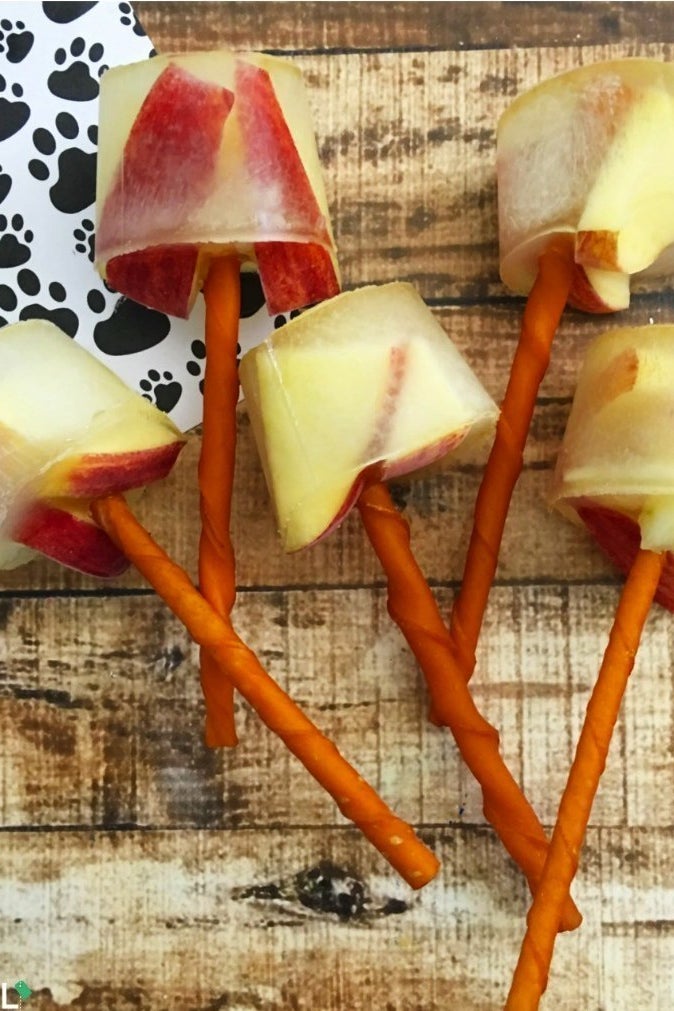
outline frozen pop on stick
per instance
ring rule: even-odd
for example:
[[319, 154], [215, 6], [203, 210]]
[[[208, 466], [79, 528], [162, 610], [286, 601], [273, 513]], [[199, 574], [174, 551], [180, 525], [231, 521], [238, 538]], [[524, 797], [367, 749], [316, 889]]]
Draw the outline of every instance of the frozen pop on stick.
[[[407, 523], [394, 508], [383, 480], [401, 476], [443, 459], [466, 440], [490, 437], [497, 415], [495, 404], [414, 289], [408, 284], [394, 283], [345, 293], [310, 310], [279, 329], [269, 339], [245, 355], [241, 364], [241, 382], [285, 549], [293, 552], [326, 536], [357, 505], [367, 533], [388, 577], [389, 611], [407, 639], [425, 675], [433, 705], [442, 721], [451, 729], [467, 763], [483, 788], [485, 813], [535, 889], [548, 846], [542, 826], [500, 757], [498, 734], [479, 714], [453, 655], [450, 636], [427, 583], [412, 554]], [[565, 926], [577, 926], [579, 917], [570, 901], [564, 917]]]
[[403, 475], [440, 460], [470, 435], [487, 438], [493, 430], [498, 409], [416, 291], [409, 284], [393, 283], [350, 291], [301, 314], [244, 356], [240, 369], [241, 383], [263, 464], [285, 551], [295, 551], [323, 537], [344, 518], [367, 484]]
[[674, 536], [674, 448], [667, 422], [674, 409], [674, 326], [651, 326], [607, 332], [591, 345], [585, 359], [555, 473], [553, 503], [571, 518], [584, 523], [627, 575], [602, 666], [590, 700], [575, 757], [559, 809], [546, 866], [527, 919], [528, 926], [507, 1004], [508, 1011], [531, 1011], [536, 1008], [546, 985], [559, 915], [575, 873], [593, 801], [607, 757], [611, 737], [653, 596], [672, 609], [674, 602], [672, 587]]
[[5, 568], [29, 560], [23, 545], [90, 574], [113, 576], [132, 560], [186, 626], [193, 639], [212, 654], [219, 670], [237, 687], [261, 717], [333, 797], [346, 817], [355, 822], [367, 837], [414, 888], [421, 887], [435, 875], [439, 863], [409, 826], [393, 815], [386, 805], [263, 669], [255, 655], [236, 636], [229, 621], [220, 617], [134, 518], [119, 492], [139, 487], [168, 474], [185, 440], [172, 422], [51, 323], [33, 320], [0, 329], [0, 565]]
[[538, 388], [548, 366], [551, 343], [566, 302], [587, 312], [614, 312], [629, 304], [631, 276], [670, 274], [674, 265], [674, 178], [670, 168], [674, 154], [674, 65], [643, 59], [627, 59], [587, 66], [553, 78], [519, 97], [504, 114], [498, 126], [497, 146], [500, 264], [502, 280], [516, 292], [529, 297], [493, 448], [476, 504], [474, 526], [461, 587], [452, 613], [452, 634], [468, 679], [472, 672], [483, 615], [494, 574], [510, 498], [519, 473]]
[[96, 264], [104, 277], [117, 289], [139, 302], [172, 315], [188, 317], [213, 259], [232, 254], [257, 268], [271, 313], [282, 312], [325, 299], [340, 289], [330, 222], [310, 113], [300, 71], [289, 62], [262, 55], [213, 51], [164, 56], [106, 72], [101, 85], [97, 194]]
[[92, 519], [87, 506], [93, 498], [144, 486], [168, 475], [185, 441], [170, 419], [129, 388], [101, 363], [50, 322], [34, 320], [0, 328], [0, 566], [7, 568], [31, 557], [16, 545], [37, 551], [81, 572], [102, 577], [118, 575], [128, 567], [127, 559]]
[[[238, 394], [236, 363], [239, 311], [239, 273], [242, 264], [257, 268], [270, 312], [284, 312], [323, 300], [339, 292], [339, 280], [328, 210], [308, 104], [299, 70], [288, 62], [261, 55], [213, 51], [161, 57], [107, 72], [101, 87], [96, 252], [98, 268], [110, 284], [127, 296], [169, 314], [187, 317], [202, 286], [206, 297], [206, 359], [202, 456], [200, 464], [203, 528], [200, 550], [200, 581], [203, 591], [222, 615], [230, 612], [235, 596], [234, 562], [229, 526], [235, 443], [235, 411]], [[216, 746], [236, 743], [231, 700], [214, 708], [217, 675], [206, 656], [202, 664], [202, 680], [207, 703], [206, 740]]]

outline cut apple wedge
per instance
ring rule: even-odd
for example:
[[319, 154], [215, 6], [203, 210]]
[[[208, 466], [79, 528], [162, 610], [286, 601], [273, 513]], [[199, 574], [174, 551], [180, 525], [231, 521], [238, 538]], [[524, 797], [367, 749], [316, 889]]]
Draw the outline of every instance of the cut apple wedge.
[[88, 505], [93, 498], [144, 486], [169, 474], [185, 439], [166, 415], [128, 387], [106, 367], [48, 321], [35, 320], [2, 328], [0, 337], [0, 565], [10, 567], [26, 557], [15, 547], [18, 543], [92, 575], [114, 576], [126, 567], [125, 559], [88, 515]]
[[567, 517], [582, 523], [622, 572], [628, 573], [640, 547], [657, 552], [668, 552], [656, 599], [674, 611], [674, 453], [669, 421], [674, 413], [674, 327], [667, 324], [610, 331], [594, 341], [586, 354], [555, 472], [551, 500]]
[[497, 157], [501, 277], [516, 292], [527, 295], [536, 276], [538, 256], [554, 237], [567, 234], [574, 237], [577, 274], [569, 301], [588, 312], [613, 312], [629, 305], [630, 279], [634, 274], [665, 275], [673, 269], [674, 219], [674, 179], [670, 168], [674, 154], [674, 66], [654, 60], [626, 59], [586, 66], [546, 81], [519, 97], [505, 112], [498, 126]]
[[97, 195], [98, 221], [96, 259], [99, 272], [120, 292], [150, 307], [187, 318], [213, 258], [231, 255], [257, 265], [270, 312], [282, 312], [322, 300], [339, 292], [339, 279], [327, 205], [309, 110], [299, 70], [286, 62], [262, 55], [213, 52], [165, 56], [110, 71], [104, 76], [101, 92]]
[[284, 549], [294, 551], [315, 542], [344, 518], [365, 482], [406, 474], [441, 459], [468, 436], [486, 436], [493, 428], [497, 414], [496, 406], [414, 289], [408, 284], [396, 283], [346, 293], [310, 310], [275, 332], [267, 341], [244, 356], [240, 370], [241, 383], [274, 506]]

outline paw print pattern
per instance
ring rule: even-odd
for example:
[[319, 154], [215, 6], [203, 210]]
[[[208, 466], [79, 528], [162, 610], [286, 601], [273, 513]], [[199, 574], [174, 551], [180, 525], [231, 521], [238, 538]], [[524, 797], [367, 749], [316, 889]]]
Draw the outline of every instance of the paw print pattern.
[[91, 9], [96, 6], [96, 0], [93, 2], [75, 2], [52, 0], [52, 2], [46, 2], [42, 3], [42, 9], [48, 19], [54, 23], [61, 24], [66, 24], [78, 19]]
[[[96, 323], [93, 335], [96, 346], [106, 355], [117, 356], [132, 354], [155, 347], [165, 339], [170, 329], [170, 321], [166, 315], [121, 296], [117, 302], [110, 316]], [[96, 315], [102, 315], [106, 309], [106, 300], [101, 291], [92, 288], [87, 295], [88, 308]]]
[[25, 102], [21, 101], [23, 90], [20, 84], [12, 84], [10, 90], [12, 98], [4, 97], [8, 87], [6, 79], [0, 74], [0, 141], [5, 140], [17, 133], [25, 124], [30, 116], [30, 108]]
[[145, 37], [146, 34], [131, 7], [129, 3], [123, 2], [118, 4], [118, 8], [120, 13], [120, 23], [126, 26], [133, 26], [133, 33], [141, 37]]
[[88, 259], [93, 263], [95, 258], [95, 246], [94, 223], [89, 218], [84, 218], [81, 222], [80, 226], [74, 229], [73, 234], [76, 241], [75, 246], [75, 250], [80, 253], [87, 254]]
[[182, 394], [182, 387], [180, 383], [174, 380], [173, 374], [168, 370], [160, 374], [156, 369], [150, 369], [147, 374], [147, 378], [140, 381], [139, 386], [143, 397], [157, 406], [162, 411], [169, 413], [178, 403]]
[[34, 37], [32, 33], [26, 30], [25, 22], [19, 21], [13, 23], [7, 19], [1, 19], [0, 24], [0, 53], [6, 53], [6, 59], [11, 63], [15, 64], [21, 62], [29, 54], [34, 42]]
[[33, 232], [29, 229], [24, 230], [24, 218], [19, 214], [15, 214], [9, 221], [5, 215], [0, 215], [0, 268], [17, 267], [25, 263], [30, 259], [31, 253], [30, 244], [34, 237]]
[[[102, 63], [97, 69], [94, 65], [100, 62], [105, 51], [101, 43], [94, 43], [85, 55], [86, 42], [82, 37], [76, 37], [70, 45], [69, 54], [63, 47], [56, 50], [54, 58], [57, 65], [63, 66], [70, 56], [75, 60], [62, 70], [54, 70], [48, 77], [47, 84], [49, 91], [58, 98], [78, 102], [90, 101], [97, 98], [99, 93], [98, 79], [108, 67]], [[88, 63], [78, 57], [86, 56]]]
[[[66, 301], [67, 294], [63, 284], [54, 281], [48, 284], [47, 289], [51, 302], [56, 305], [47, 306], [40, 302], [36, 302], [25, 306], [19, 313], [20, 320], [42, 319], [52, 322], [71, 337], [75, 336], [79, 327], [79, 321], [77, 315], [70, 309], [62, 304]], [[42, 288], [39, 278], [30, 270], [20, 272], [19, 285], [26, 294], [35, 295], [40, 295]]]
[[[59, 154], [57, 164], [57, 177], [49, 191], [51, 201], [55, 208], [65, 213], [79, 213], [94, 203], [96, 190], [96, 152], [87, 152], [78, 147], [68, 147]], [[45, 158], [53, 158], [57, 147], [57, 139], [51, 131], [45, 128], [38, 128], [33, 133], [33, 143], [39, 154]], [[79, 134], [79, 127], [76, 118], [69, 113], [63, 112], [57, 115], [55, 121], [55, 129], [65, 141], [75, 140]], [[35, 179], [45, 181], [53, 177], [53, 168], [45, 160], [36, 158], [29, 161], [28, 170]], [[97, 128], [91, 125], [86, 132], [90, 142], [95, 145], [97, 141]]]

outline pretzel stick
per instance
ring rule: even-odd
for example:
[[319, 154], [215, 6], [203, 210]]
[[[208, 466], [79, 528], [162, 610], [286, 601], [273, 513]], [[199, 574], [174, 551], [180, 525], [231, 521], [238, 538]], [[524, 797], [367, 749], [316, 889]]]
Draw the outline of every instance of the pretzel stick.
[[[368, 487], [359, 495], [358, 506], [363, 524], [388, 579], [388, 612], [404, 634], [423, 671], [438, 722], [450, 729], [465, 761], [482, 788], [485, 815], [501, 839], [507, 851], [524, 872], [533, 893], [536, 889], [545, 863], [548, 844], [542, 825], [500, 756], [498, 732], [480, 715], [453, 651], [451, 637], [430, 589], [411, 551], [409, 525], [394, 507], [386, 485], [379, 483]], [[569, 897], [565, 905], [562, 929], [575, 929], [582, 918]]]
[[612, 734], [633, 665], [644, 624], [664, 566], [665, 554], [640, 550], [624, 585], [602, 664], [588, 705], [574, 760], [561, 801], [544, 870], [527, 917], [527, 928], [504, 1011], [535, 1011], [546, 985], [562, 908], [568, 900], [569, 889], [578, 867], [579, 857], [593, 802], [606, 761]]
[[[235, 460], [236, 430], [236, 409], [239, 393], [237, 366], [237, 346], [240, 304], [240, 264], [236, 255], [213, 260], [204, 287], [206, 310], [206, 359], [204, 383], [202, 448], [199, 463], [199, 481], [202, 528], [199, 546], [199, 581], [201, 592], [221, 617], [228, 618], [234, 605], [236, 593], [235, 560], [230, 535], [231, 507]], [[205, 741], [209, 747], [236, 746], [237, 740], [234, 718], [233, 686], [224, 679], [222, 670], [206, 650], [200, 650], [201, 683], [206, 707]]]
[[233, 685], [253, 707], [266, 725], [279, 736], [313, 776], [332, 796], [344, 816], [353, 822], [413, 888], [420, 888], [433, 878], [439, 867], [436, 857], [418, 838], [410, 826], [395, 816], [372, 789], [267, 673], [255, 655], [236, 634], [227, 620], [220, 617], [196, 589], [185, 572], [170, 559], [135, 518], [122, 497], [114, 495], [93, 502], [92, 511], [94, 518], [139, 570], [185, 626], [195, 642], [210, 652]]
[[489, 594], [495, 575], [500, 547], [512, 494], [523, 465], [523, 453], [540, 385], [548, 368], [552, 343], [571, 288], [574, 269], [572, 246], [568, 237], [553, 241], [540, 258], [538, 275], [526, 303], [519, 342], [515, 354], [494, 441], [476, 500], [473, 529], [466, 558], [461, 587], [454, 601], [451, 619], [451, 632], [458, 658], [467, 681], [473, 674], [477, 645]]

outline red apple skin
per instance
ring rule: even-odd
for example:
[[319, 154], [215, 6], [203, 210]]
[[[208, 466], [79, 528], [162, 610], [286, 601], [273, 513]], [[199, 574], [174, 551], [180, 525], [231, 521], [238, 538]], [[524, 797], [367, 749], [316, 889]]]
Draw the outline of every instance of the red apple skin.
[[105, 202], [98, 227], [97, 242], [101, 250], [123, 243], [126, 238], [124, 224], [156, 214], [166, 215], [167, 208], [173, 207], [181, 219], [201, 204], [210, 192], [222, 139], [223, 128], [234, 102], [234, 94], [221, 86], [204, 81], [175, 64], [169, 64], [151, 87], [135, 120], [125, 144], [122, 163]]
[[36, 501], [25, 510], [16, 526], [11, 530], [11, 539], [37, 551], [62, 564], [85, 574], [103, 578], [111, 578], [121, 575], [129, 566], [129, 562], [104, 531], [93, 522], [83, 519], [48, 501]]
[[[263, 69], [239, 60], [237, 65], [235, 89], [239, 119], [251, 177], [260, 185], [271, 187], [279, 194], [279, 202], [296, 229], [317, 236], [319, 243], [291, 243], [281, 242], [257, 243], [254, 248], [261, 282], [270, 313], [284, 312], [324, 300], [338, 293], [340, 287], [330, 255], [320, 242], [331, 245], [329, 231], [278, 100], [269, 73]], [[270, 160], [269, 151], [275, 152], [275, 157]]]
[[160, 246], [114, 257], [106, 264], [106, 281], [118, 292], [148, 307], [178, 318], [188, 318], [195, 300], [197, 288], [196, 279], [198, 269], [199, 253], [198, 246], [184, 244]]
[[[105, 202], [97, 232], [98, 258], [105, 259], [105, 250], [125, 243], [124, 222], [142, 220], [154, 213], [165, 218], [167, 209], [173, 206], [180, 221], [209, 195], [220, 149], [224, 125], [234, 103], [234, 93], [218, 85], [203, 81], [174, 64], [169, 64], [150, 89], [126, 141], [122, 165]], [[153, 309], [183, 318], [188, 317], [195, 298], [199, 251], [197, 245], [164, 245], [113, 257], [105, 264], [106, 281], [119, 292]]]
[[[574, 504], [577, 514], [599, 546], [617, 568], [626, 575], [630, 570], [640, 546], [641, 536], [638, 523], [631, 518], [615, 511], [586, 501]], [[662, 575], [654, 599], [668, 610], [674, 612], [674, 554], [667, 552]]]
[[467, 432], [467, 428], [415, 453], [392, 463], [381, 462], [370, 465], [356, 478], [335, 517], [326, 529], [306, 547], [311, 547], [328, 537], [347, 517], [350, 511], [354, 508], [363, 489], [369, 485], [385, 480], [392, 480], [431, 465], [441, 459], [463, 441]]
[[584, 312], [595, 314], [604, 314], [616, 311], [599, 297], [590, 283], [585, 270], [580, 264], [576, 264], [571, 288], [568, 300], [569, 305]]
[[434, 464], [460, 445], [467, 433], [468, 429], [461, 430], [413, 454], [392, 462], [383, 464], [381, 478], [391, 480], [422, 469]]
[[271, 315], [288, 312], [292, 309], [313, 305], [340, 293], [340, 286], [331, 257], [325, 248], [314, 243], [268, 242], [255, 244], [254, 249], [260, 279], [268, 310]]
[[[172, 468], [185, 442], [177, 440], [157, 447], [129, 452], [86, 454], [72, 460], [66, 460], [56, 468], [56, 473], [46, 478], [46, 493], [52, 497], [69, 497], [90, 499], [143, 486], [166, 477]], [[61, 467], [67, 468], [63, 474], [59, 473]]]

